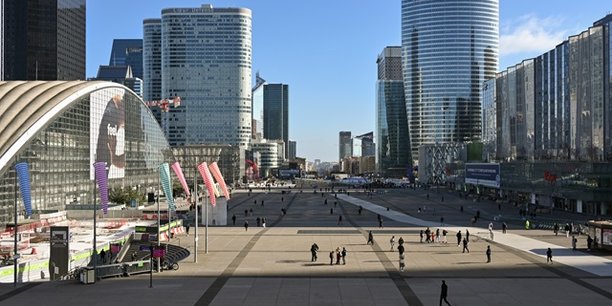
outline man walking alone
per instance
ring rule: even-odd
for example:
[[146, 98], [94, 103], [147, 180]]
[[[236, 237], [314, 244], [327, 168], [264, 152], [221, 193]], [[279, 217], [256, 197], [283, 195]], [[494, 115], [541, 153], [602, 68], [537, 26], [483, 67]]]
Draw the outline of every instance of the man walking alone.
[[441, 290], [440, 301], [439, 305], [441, 306], [443, 301], [448, 305], [450, 306], [451, 305], [447, 300], [448, 291], [448, 287], [445, 282], [445, 280], [442, 280]]

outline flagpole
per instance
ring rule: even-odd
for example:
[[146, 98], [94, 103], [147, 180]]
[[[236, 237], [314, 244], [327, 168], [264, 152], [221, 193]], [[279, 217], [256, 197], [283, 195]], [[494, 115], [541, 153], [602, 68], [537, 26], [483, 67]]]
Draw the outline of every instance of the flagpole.
[[14, 218], [14, 254], [13, 258], [14, 262], [14, 287], [16, 287], [18, 278], [17, 279], [18, 262], [18, 258], [17, 254], [18, 250], [18, 239], [17, 241], [18, 228], [17, 203], [18, 202], [17, 189], [17, 171], [15, 168], [15, 182], [14, 191], [15, 197]]
[[209, 200], [208, 197], [206, 202], [205, 209], [205, 254], [208, 254], [208, 215], [208, 204]]
[[[161, 179], [161, 174], [158, 182], [157, 199], [157, 226], [157, 242], [158, 250], [161, 245], [160, 240], [161, 239], [160, 234], [161, 234], [160, 229], [161, 225], [160, 216], [161, 216], [160, 211], [160, 199]], [[160, 259], [158, 256], [157, 261], [157, 272], [160, 272]]]
[[[198, 219], [198, 198], [197, 177], [197, 172], [199, 171], [195, 170], [194, 173], [194, 181], [195, 211], [195, 226], [194, 247], [194, 263], [197, 263], [198, 257], [198, 226], [199, 228]], [[197, 169], [198, 161], [196, 156], [196, 163], [195, 161], [196, 169]]]
[[94, 275], [94, 283], [96, 279], [97, 257], [97, 250], [96, 243], [97, 245], [96, 237], [97, 233], [96, 212], [96, 200], [97, 202], [96, 193], [96, 182], [95, 178], [96, 174], [94, 171], [94, 179], [93, 206], [93, 237], [92, 256]]

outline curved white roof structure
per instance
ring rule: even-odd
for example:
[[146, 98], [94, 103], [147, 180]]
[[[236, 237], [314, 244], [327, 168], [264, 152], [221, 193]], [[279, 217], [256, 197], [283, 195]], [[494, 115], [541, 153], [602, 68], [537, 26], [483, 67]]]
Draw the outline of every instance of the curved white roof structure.
[[119, 87], [131, 92], [127, 87], [117, 83], [98, 81], [12, 81], [8, 82], [0, 82], [0, 174], [4, 172], [6, 168], [20, 151], [27, 145], [34, 135], [50, 124], [66, 110], [70, 108], [79, 98], [101, 89]]

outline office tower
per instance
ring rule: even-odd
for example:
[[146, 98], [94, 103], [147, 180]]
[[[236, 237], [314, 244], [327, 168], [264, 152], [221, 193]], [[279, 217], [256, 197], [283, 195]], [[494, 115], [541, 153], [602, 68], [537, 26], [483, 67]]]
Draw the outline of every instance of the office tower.
[[339, 160], [341, 160], [346, 157], [351, 157], [353, 153], [352, 150], [352, 141], [351, 132], [349, 131], [342, 131], [340, 132], [339, 133]]
[[483, 101], [482, 112], [482, 133], [481, 138], [486, 156], [495, 156], [496, 140], [496, 115], [497, 117], [496, 108], [496, 80], [493, 78], [484, 82], [482, 92]]
[[[189, 144], [228, 144], [246, 148], [251, 140], [251, 10], [242, 8], [214, 8], [210, 5], [203, 5], [198, 8], [168, 8], [162, 10], [161, 23], [161, 98], [181, 97], [182, 103], [177, 107], [172, 107], [166, 112], [162, 113], [162, 127], [172, 147]], [[147, 33], [145, 31], [145, 82], [149, 82], [147, 75], [149, 57]], [[145, 20], [144, 24], [145, 30], [152, 28], [151, 21]]]
[[46, 1], [28, 0], [1, 0], [1, 44], [0, 48], [2, 59], [0, 80], [85, 80], [85, 22], [86, 0], [50, 0]]
[[413, 157], [417, 154], [420, 144], [440, 142], [458, 142], [479, 140], [481, 133], [481, 86], [485, 80], [495, 77], [498, 61], [499, 13], [498, 0], [478, 0], [474, 1], [456, 0], [441, 1], [435, 0], [402, 0], [402, 45], [404, 85]]
[[375, 156], [374, 134], [374, 132], [370, 132], [363, 134], [355, 137], [355, 138], [360, 140], [360, 146], [361, 156]]
[[376, 160], [377, 170], [381, 175], [391, 177], [400, 177], [405, 176], [407, 170], [412, 164], [412, 157], [410, 147], [410, 142], [404, 88], [404, 84], [402, 74], [402, 66], [401, 47], [386, 47], [379, 55], [377, 60], [378, 70], [378, 79], [376, 83], [376, 129], [375, 133], [376, 143]]
[[127, 65], [117, 66], [112, 65], [110, 66], [104, 65], [99, 66], [97, 76], [93, 79], [96, 80], [109, 81], [122, 84], [134, 91], [138, 96], [142, 98], [143, 94], [143, 83], [142, 79], [134, 77], [132, 72], [131, 66]]
[[[162, 58], [161, 33], [161, 19], [145, 19], [143, 22], [143, 79], [144, 83], [143, 94], [143, 99], [146, 101], [157, 101], [162, 99], [161, 91], [162, 89], [162, 76], [161, 78], [162, 70], [161, 66]], [[161, 111], [159, 107], [151, 107], [154, 116], [160, 125], [162, 124]]]
[[287, 84], [265, 84], [263, 89], [264, 103], [264, 119], [263, 117], [264, 128], [263, 135], [265, 139], [274, 140], [282, 140], [285, 146], [284, 151], [285, 155], [281, 157], [287, 158], [289, 139], [288, 126], [289, 128], [288, 116], [289, 92]]
[[115, 39], [114, 38], [109, 62], [109, 66], [130, 66], [134, 77], [143, 79], [143, 39]]
[[291, 161], [295, 160], [297, 156], [297, 145], [296, 141], [289, 140], [288, 150], [288, 159]]
[[266, 84], [266, 80], [260, 77], [259, 73], [256, 73], [256, 84], [252, 90], [252, 135], [252, 139], [260, 140], [264, 138], [264, 85]]

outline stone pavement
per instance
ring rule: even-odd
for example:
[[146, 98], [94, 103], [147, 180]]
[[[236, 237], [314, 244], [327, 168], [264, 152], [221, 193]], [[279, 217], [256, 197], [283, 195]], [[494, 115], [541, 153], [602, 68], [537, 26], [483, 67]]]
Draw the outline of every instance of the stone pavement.
[[[270, 193], [237, 194], [230, 202], [228, 216], [237, 215], [236, 226], [209, 228], [209, 253], [204, 253], [204, 229], [199, 227], [198, 264], [190, 257], [180, 263], [180, 270], [154, 273], [153, 289], [149, 288], [148, 275], [102, 280], [89, 286], [67, 281], [42, 283], [16, 292], [9, 286], [0, 287], [0, 305], [167, 305], [419, 305], [438, 305], [440, 283], [443, 278], [449, 286], [449, 301], [455, 305], [610, 305], [612, 298], [612, 279], [559, 262], [549, 265], [538, 255], [501, 244], [472, 239], [469, 253], [462, 253], [450, 235], [448, 243], [420, 243], [418, 233], [426, 223], [418, 218], [411, 219], [409, 224], [385, 218], [384, 228], [378, 228], [376, 211], [365, 210], [360, 214], [349, 198], [310, 192], [288, 194]], [[398, 272], [398, 253], [391, 251], [389, 240], [393, 234], [406, 240], [406, 272]], [[329, 264], [329, 252], [345, 246], [348, 251], [345, 265]], [[190, 236], [182, 235], [172, 241], [193, 250], [193, 227]], [[310, 262], [310, 245], [315, 242], [320, 246], [319, 261]], [[255, 227], [257, 216], [268, 218], [268, 228]], [[487, 245], [491, 245], [493, 262], [486, 264], [484, 252]], [[367, 234], [372, 230], [376, 244], [366, 245]], [[246, 231], [242, 226], [245, 219], [252, 226]], [[253, 209], [253, 214], [245, 217], [244, 209]], [[281, 215], [281, 208], [287, 208], [287, 215]], [[412, 202], [409, 196], [401, 201]], [[428, 221], [437, 227], [440, 222]], [[338, 224], [339, 216], [343, 217], [342, 224]], [[383, 217], [387, 208], [381, 208]], [[450, 223], [454, 216], [447, 215]], [[264, 208], [259, 204], [265, 199]], [[329, 205], [323, 204], [326, 197]]]

